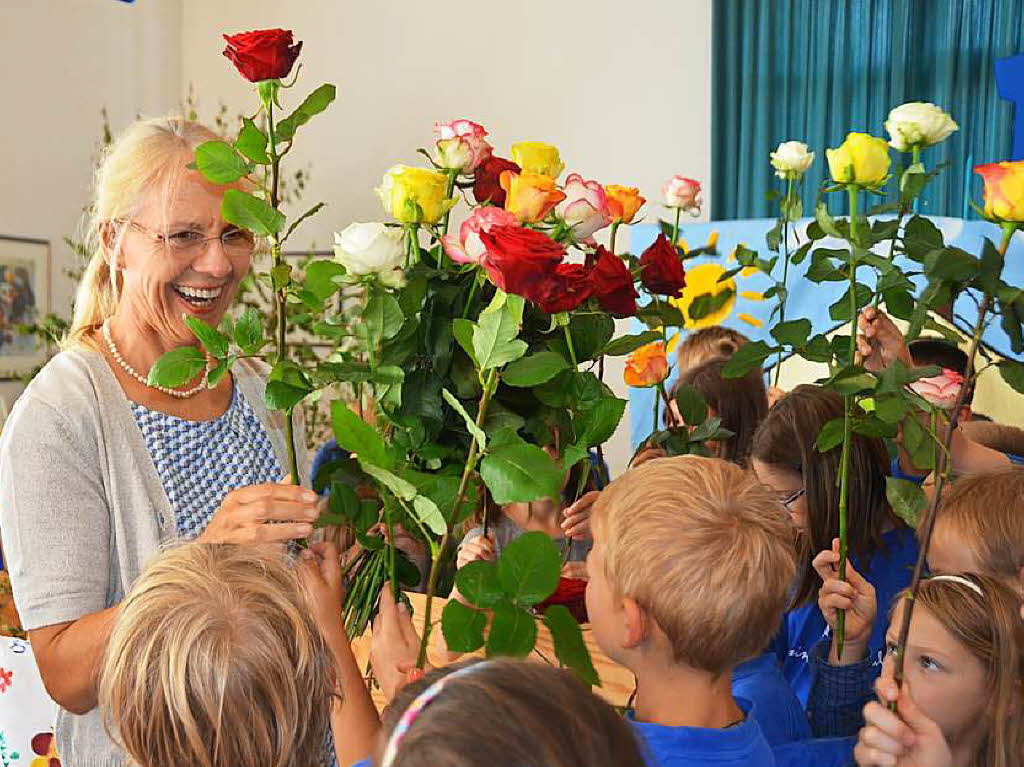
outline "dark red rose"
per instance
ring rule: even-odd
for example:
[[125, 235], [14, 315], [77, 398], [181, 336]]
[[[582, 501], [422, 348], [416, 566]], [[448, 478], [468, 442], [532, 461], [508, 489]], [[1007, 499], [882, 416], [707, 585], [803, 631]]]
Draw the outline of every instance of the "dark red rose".
[[253, 82], [287, 77], [300, 53], [302, 42], [293, 44], [293, 36], [291, 31], [279, 29], [272, 29], [240, 33], [235, 35], [224, 35], [227, 45], [223, 53], [246, 79]]
[[594, 295], [603, 310], [618, 318], [634, 316], [637, 310], [636, 300], [639, 296], [634, 286], [633, 276], [622, 260], [599, 244], [595, 255], [596, 259], [590, 275]]
[[507, 194], [500, 184], [501, 173], [507, 170], [517, 173], [521, 172], [520, 166], [509, 160], [492, 156], [478, 166], [474, 174], [473, 194], [478, 204], [489, 203], [504, 208]]
[[588, 623], [588, 617], [585, 600], [585, 595], [587, 584], [586, 580], [561, 577], [555, 592], [536, 607], [536, 611], [541, 614], [551, 605], [560, 604], [566, 606], [578, 623]]
[[544, 276], [529, 285], [528, 290], [521, 295], [535, 303], [544, 311], [550, 314], [574, 310], [594, 293], [589, 269], [577, 264], [559, 264], [553, 273]]
[[677, 252], [666, 236], [662, 234], [642, 255], [640, 261], [641, 272], [640, 277], [642, 285], [651, 293], [673, 297], [677, 297], [685, 285], [685, 271]]
[[540, 232], [516, 226], [493, 226], [489, 232], [481, 232], [479, 236], [485, 249], [482, 262], [493, 282], [505, 292], [527, 297], [534, 283], [552, 276], [565, 254], [564, 247]]

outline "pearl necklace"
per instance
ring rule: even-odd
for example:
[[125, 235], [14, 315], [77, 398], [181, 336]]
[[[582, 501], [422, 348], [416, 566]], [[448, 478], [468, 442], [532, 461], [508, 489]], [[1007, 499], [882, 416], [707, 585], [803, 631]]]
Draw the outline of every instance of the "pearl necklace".
[[140, 374], [124, 359], [113, 340], [110, 333], [109, 321], [102, 324], [102, 332], [107, 342], [110, 353], [126, 373], [147, 387], [156, 389], [168, 395], [181, 399], [189, 398], [208, 387], [208, 378], [210, 370], [209, 360], [201, 382], [194, 387], [184, 391], [162, 386], [149, 384], [147, 377]]

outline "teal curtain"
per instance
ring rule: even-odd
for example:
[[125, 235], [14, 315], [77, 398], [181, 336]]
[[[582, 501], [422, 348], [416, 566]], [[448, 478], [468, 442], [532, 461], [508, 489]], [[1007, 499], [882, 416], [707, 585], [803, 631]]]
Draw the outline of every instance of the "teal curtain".
[[[769, 154], [782, 140], [804, 141], [818, 154], [803, 186], [804, 211], [811, 211], [817, 189], [827, 171], [824, 148], [838, 146], [850, 130], [888, 138], [882, 126], [891, 108], [907, 101], [933, 101], [951, 114], [961, 128], [950, 139], [924, 153], [926, 168], [949, 162], [949, 166], [926, 190], [918, 208], [923, 214], [975, 217], [967, 201], [980, 199], [981, 182], [972, 178], [973, 165], [1010, 158], [1014, 106], [998, 97], [993, 60], [1024, 51], [1024, 0], [715, 0], [713, 27], [712, 219], [775, 217], [777, 209], [766, 193], [779, 188], [769, 163]], [[900, 155], [893, 152], [893, 172], [899, 172]], [[835, 213], [845, 201], [834, 199]]]

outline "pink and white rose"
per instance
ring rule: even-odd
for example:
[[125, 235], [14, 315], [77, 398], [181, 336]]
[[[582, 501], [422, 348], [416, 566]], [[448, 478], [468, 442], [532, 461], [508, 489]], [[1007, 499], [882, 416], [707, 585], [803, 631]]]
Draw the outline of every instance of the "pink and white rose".
[[520, 226], [519, 222], [515, 215], [493, 205], [475, 208], [470, 217], [464, 221], [460, 227], [458, 236], [449, 234], [444, 236], [442, 240], [445, 251], [452, 260], [462, 264], [469, 263], [480, 264], [485, 252], [485, 248], [479, 236], [481, 232], [490, 232], [491, 228], [497, 226]]
[[434, 130], [438, 138], [434, 155], [435, 162], [443, 168], [469, 174], [473, 173], [479, 165], [491, 156], [492, 148], [485, 138], [488, 134], [482, 126], [470, 120], [462, 119], [447, 123], [435, 122]]
[[944, 368], [939, 376], [918, 379], [910, 384], [910, 389], [935, 407], [944, 410], [951, 410], [955, 405], [964, 381], [962, 374], [956, 371]]
[[694, 216], [699, 216], [702, 203], [700, 198], [701, 190], [701, 185], [699, 181], [679, 175], [675, 175], [666, 182], [663, 187], [663, 198], [665, 206], [672, 208], [679, 208], [690, 213]]
[[610, 224], [613, 217], [609, 209], [607, 194], [602, 184], [596, 181], [584, 179], [581, 175], [574, 173], [567, 177], [563, 190], [566, 196], [557, 209], [557, 213], [571, 229], [573, 238], [577, 242], [587, 242], [596, 231]]

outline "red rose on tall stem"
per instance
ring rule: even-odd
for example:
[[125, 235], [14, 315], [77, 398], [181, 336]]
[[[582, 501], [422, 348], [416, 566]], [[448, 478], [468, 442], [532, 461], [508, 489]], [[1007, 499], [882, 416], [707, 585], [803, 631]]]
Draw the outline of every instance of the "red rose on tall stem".
[[482, 263], [495, 284], [505, 292], [527, 297], [533, 284], [553, 273], [565, 255], [564, 247], [540, 232], [516, 226], [493, 226], [489, 232], [480, 232], [480, 238], [486, 251]]
[[473, 194], [478, 204], [490, 204], [504, 208], [506, 200], [506, 193], [500, 184], [500, 178], [502, 173], [507, 170], [516, 173], [521, 173], [521, 168], [517, 164], [507, 159], [491, 156], [478, 165], [474, 174]]
[[595, 255], [596, 259], [590, 275], [594, 295], [603, 310], [618, 318], [634, 316], [637, 310], [636, 300], [639, 296], [634, 286], [633, 276], [622, 260], [599, 244]]
[[576, 264], [559, 264], [552, 273], [540, 275], [539, 279], [527, 286], [527, 291], [523, 293], [524, 297], [536, 303], [543, 311], [552, 314], [574, 310], [593, 294], [593, 284], [590, 278], [590, 271], [583, 266]]
[[291, 31], [279, 29], [270, 29], [241, 33], [234, 35], [224, 35], [227, 45], [223, 53], [246, 79], [254, 83], [261, 81], [287, 77], [300, 53], [302, 42], [293, 43], [293, 35]]
[[663, 233], [652, 245], [643, 252], [640, 261], [641, 272], [640, 277], [642, 285], [651, 293], [673, 297], [677, 297], [685, 285], [685, 270], [675, 249]]

